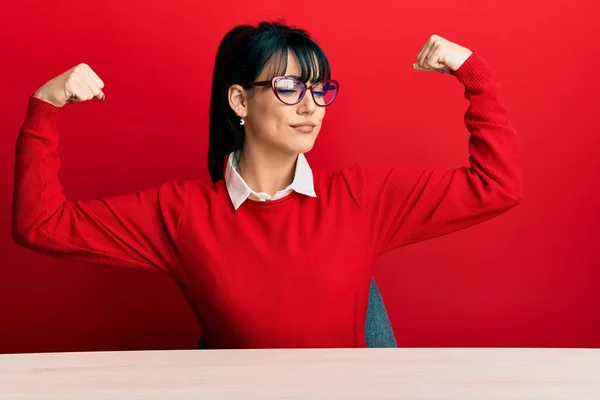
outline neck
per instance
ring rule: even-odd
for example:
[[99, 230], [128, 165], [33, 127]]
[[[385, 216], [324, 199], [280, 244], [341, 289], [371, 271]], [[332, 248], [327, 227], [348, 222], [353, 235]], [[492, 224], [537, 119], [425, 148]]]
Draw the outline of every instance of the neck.
[[238, 165], [238, 172], [251, 189], [257, 192], [263, 192], [273, 196], [279, 191], [284, 189], [293, 182], [297, 158], [298, 154], [288, 154], [260, 149], [249, 146], [245, 146], [241, 154]]

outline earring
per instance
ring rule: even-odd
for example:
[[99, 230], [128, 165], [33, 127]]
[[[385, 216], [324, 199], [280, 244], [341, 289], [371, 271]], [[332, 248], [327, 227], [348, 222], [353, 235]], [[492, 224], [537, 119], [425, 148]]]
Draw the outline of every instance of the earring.
[[244, 119], [242, 118], [240, 118], [240, 125], [244, 125], [245, 123]]

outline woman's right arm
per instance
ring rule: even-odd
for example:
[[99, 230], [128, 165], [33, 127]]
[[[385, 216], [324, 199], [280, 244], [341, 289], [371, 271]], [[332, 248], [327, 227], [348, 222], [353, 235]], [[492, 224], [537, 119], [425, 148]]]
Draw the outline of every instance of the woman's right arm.
[[184, 183], [168, 182], [157, 188], [140, 191], [129, 195], [83, 201], [70, 201], [65, 198], [58, 177], [60, 163], [57, 150], [59, 135], [57, 124], [59, 109], [67, 103], [105, 98], [102, 92], [103, 84], [88, 65], [83, 64], [72, 69], [48, 82], [30, 98], [26, 116], [17, 140], [15, 166], [12, 219], [12, 234], [16, 243], [36, 251], [69, 258], [75, 260], [121, 266], [154, 268], [167, 272], [176, 261], [176, 248], [178, 228], [187, 198]]

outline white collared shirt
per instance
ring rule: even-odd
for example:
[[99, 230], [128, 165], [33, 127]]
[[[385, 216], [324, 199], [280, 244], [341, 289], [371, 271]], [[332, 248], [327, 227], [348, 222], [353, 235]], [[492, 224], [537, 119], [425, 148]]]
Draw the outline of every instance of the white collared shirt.
[[236, 210], [249, 198], [261, 201], [266, 201], [279, 199], [285, 197], [293, 191], [307, 196], [316, 197], [312, 171], [303, 153], [299, 155], [296, 163], [296, 167], [293, 181], [289, 186], [272, 196], [264, 192], [256, 192], [250, 188], [237, 171], [239, 155], [239, 151], [229, 155], [225, 173], [226, 186], [233, 205]]

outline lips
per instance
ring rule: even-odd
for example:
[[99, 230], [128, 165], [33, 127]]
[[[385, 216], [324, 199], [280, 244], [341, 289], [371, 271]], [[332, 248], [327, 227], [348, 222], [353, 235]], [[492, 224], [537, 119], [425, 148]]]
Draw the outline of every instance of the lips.
[[292, 126], [293, 128], [304, 127], [308, 127], [313, 128], [317, 125], [311, 122], [301, 122], [303, 123], [289, 125]]
[[315, 130], [316, 125], [312, 123], [307, 122], [303, 123], [294, 125], [290, 125], [293, 129], [299, 132], [306, 133], [313, 133]]

